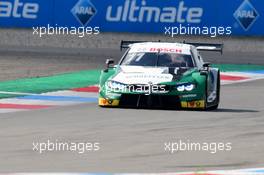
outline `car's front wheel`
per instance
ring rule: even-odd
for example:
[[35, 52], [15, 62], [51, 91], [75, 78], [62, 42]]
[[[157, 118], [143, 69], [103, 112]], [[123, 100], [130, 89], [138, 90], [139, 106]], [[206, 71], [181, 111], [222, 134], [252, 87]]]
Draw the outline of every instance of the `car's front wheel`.
[[216, 89], [217, 87], [216, 92], [216, 96], [215, 100], [211, 103], [213, 105], [208, 104], [208, 100], [207, 98], [209, 97], [206, 97], [206, 103], [208, 107], [206, 107], [206, 110], [216, 110], [218, 108], [220, 101], [220, 73], [218, 70], [217, 77], [217, 82]]

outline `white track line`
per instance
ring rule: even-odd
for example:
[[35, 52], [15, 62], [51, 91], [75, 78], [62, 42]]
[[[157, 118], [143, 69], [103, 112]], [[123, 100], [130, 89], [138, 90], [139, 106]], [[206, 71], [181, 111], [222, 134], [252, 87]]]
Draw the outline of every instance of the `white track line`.
[[[66, 106], [80, 104], [88, 103], [90, 102], [76, 101], [62, 101], [44, 100], [38, 99], [40, 100], [34, 99], [22, 99], [14, 97], [12, 98], [8, 98], [0, 99], [0, 103], [7, 104], [29, 105], [42, 105], [61, 106]], [[6, 92], [0, 91], [0, 93], [15, 95], [20, 95], [24, 96], [31, 95], [46, 96], [65, 97], [75, 97], [92, 98], [96, 98], [98, 97], [98, 93], [84, 92], [79, 92], [68, 90], [64, 90], [66, 91], [46, 92], [48, 93], [36, 94], [29, 93], [11, 92]], [[10, 113], [12, 112], [27, 111], [31, 109], [16, 109], [2, 108], [1, 110], [0, 108], [0, 113]]]
[[11, 113], [15, 112], [28, 111], [28, 109], [10, 109], [2, 108], [4, 109], [0, 109], [0, 113]]
[[12, 104], [27, 105], [47, 105], [62, 106], [78, 104], [84, 103], [86, 102], [80, 102], [64, 101], [57, 101], [41, 100], [36, 100], [24, 99], [12, 98], [8, 98], [6, 99], [2, 99], [1, 98], [0, 103], [8, 104]]
[[251, 78], [243, 80], [232, 81], [231, 79], [231, 81], [225, 80], [221, 80], [221, 85], [234, 84], [238, 83], [251, 82], [252, 81], [264, 79], [264, 77], [257, 77], [255, 78]]
[[4, 91], [0, 91], [0, 94], [15, 95], [19, 95], [23, 96], [30, 95], [41, 95], [46, 96], [44, 95], [59, 96], [68, 96], [85, 97], [97, 97], [97, 93], [91, 92], [80, 92], [68, 90], [64, 90], [62, 91], [58, 91], [43, 93], [39, 94], [33, 93], [14, 92]]
[[63, 91], [59, 91], [44, 93], [40, 95], [56, 96], [65, 96], [80, 97], [92, 97], [96, 98], [98, 97], [98, 93], [84, 92], [79, 92], [67, 90]]
[[0, 91], [0, 94], [4, 94], [13, 95], [36, 95], [38, 94], [28, 93], [16, 92], [4, 91]]

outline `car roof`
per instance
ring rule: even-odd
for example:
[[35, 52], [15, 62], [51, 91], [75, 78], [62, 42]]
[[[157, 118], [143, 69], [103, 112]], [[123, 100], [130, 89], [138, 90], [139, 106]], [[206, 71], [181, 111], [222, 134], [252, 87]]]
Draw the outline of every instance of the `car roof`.
[[141, 42], [143, 43], [139, 43], [131, 44], [129, 46], [130, 48], [129, 53], [144, 52], [159, 52], [159, 51], [163, 53], [176, 53], [189, 55], [191, 54], [190, 49], [191, 51], [191, 45], [182, 43], [178, 43], [162, 42]]

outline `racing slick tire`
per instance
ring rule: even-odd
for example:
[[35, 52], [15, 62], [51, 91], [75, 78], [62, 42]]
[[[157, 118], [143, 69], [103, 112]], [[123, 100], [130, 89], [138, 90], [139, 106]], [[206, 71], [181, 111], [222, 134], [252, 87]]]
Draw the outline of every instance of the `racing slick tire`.
[[207, 106], [205, 110], [209, 111], [212, 110], [216, 110], [218, 108], [220, 101], [220, 86], [221, 88], [220, 83], [220, 71], [218, 71], [217, 82], [217, 90], [216, 94], [217, 92], [216, 97], [214, 104], [215, 102], [215, 105], [208, 107]]

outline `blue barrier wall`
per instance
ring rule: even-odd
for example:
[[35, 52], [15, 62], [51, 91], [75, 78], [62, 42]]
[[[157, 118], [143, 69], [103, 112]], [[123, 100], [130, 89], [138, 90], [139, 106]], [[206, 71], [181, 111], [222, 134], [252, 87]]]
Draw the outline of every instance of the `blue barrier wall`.
[[100, 31], [113, 32], [130, 32], [153, 33], [164, 33], [164, 28], [182, 25], [184, 26], [209, 27], [232, 27], [232, 35], [259, 35], [264, 36], [264, 1], [258, 0], [216, 0], [212, 1], [206, 0], [145, 0], [57, 0], [0, 0], [0, 27], [21, 27], [23, 28], [37, 26], [47, 26], [48, 24], [52, 26], [93, 26], [91, 27], [100, 26]]

